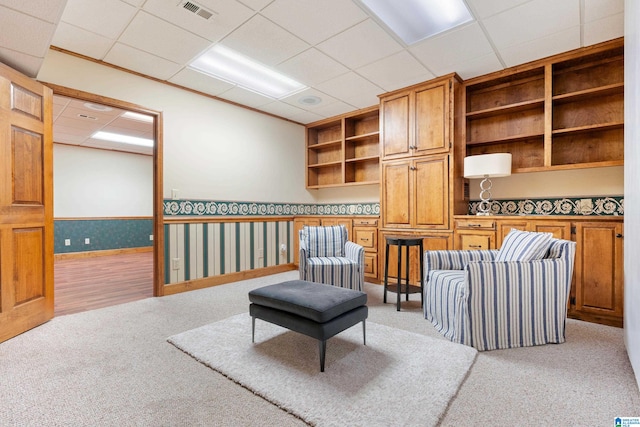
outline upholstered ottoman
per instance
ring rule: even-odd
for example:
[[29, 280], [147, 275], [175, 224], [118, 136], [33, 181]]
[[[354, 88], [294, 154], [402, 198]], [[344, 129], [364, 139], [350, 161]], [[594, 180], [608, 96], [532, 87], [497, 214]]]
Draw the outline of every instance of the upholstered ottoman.
[[363, 327], [363, 341], [366, 346], [366, 334], [365, 321], [368, 315], [367, 296], [364, 292], [322, 284], [299, 280], [293, 280], [256, 289], [249, 292], [250, 308], [250, 314], [252, 318], [252, 343], [255, 338], [255, 318], [260, 319], [308, 336], [317, 339], [319, 343], [320, 371], [324, 372], [326, 346], [327, 340], [337, 334], [362, 321]]

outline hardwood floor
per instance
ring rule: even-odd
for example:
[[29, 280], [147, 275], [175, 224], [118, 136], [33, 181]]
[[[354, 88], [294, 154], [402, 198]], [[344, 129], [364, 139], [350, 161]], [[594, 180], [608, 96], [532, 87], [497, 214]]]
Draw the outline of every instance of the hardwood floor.
[[54, 266], [55, 287], [54, 298], [54, 311], [56, 316], [81, 312], [137, 300], [153, 296], [153, 252], [143, 252], [141, 253], [123, 254], [82, 258], [61, 259], [55, 261]]

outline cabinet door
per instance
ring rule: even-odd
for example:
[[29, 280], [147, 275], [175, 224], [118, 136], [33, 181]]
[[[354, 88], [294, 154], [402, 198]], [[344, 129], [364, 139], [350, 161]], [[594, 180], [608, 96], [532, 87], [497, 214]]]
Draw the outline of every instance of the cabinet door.
[[383, 160], [403, 157], [407, 157], [411, 155], [410, 142], [411, 138], [410, 131], [410, 93], [407, 92], [391, 98], [382, 100], [381, 110], [382, 130], [382, 156]]
[[299, 264], [299, 232], [305, 225], [312, 226], [320, 226], [320, 218], [294, 218], [293, 231], [294, 232], [293, 239], [294, 250], [293, 254], [294, 264], [297, 265]]
[[415, 218], [412, 225], [417, 228], [424, 228], [449, 229], [449, 175], [448, 156], [431, 156], [414, 161], [414, 169], [412, 175], [412, 186], [413, 204], [411, 212]]
[[532, 221], [530, 225], [530, 231], [551, 233], [554, 238], [567, 240], [571, 240], [571, 223], [568, 221]]
[[426, 155], [449, 152], [449, 119], [448, 115], [449, 97], [448, 82], [436, 86], [417, 91], [415, 93], [415, 112], [414, 123], [415, 135], [413, 145], [414, 146], [413, 155]]
[[623, 224], [616, 222], [580, 222], [575, 224], [577, 246], [576, 250], [575, 275], [576, 282], [575, 295], [575, 311], [581, 314], [593, 315], [597, 321], [599, 316], [607, 319], [618, 319], [621, 325], [623, 313]]
[[499, 220], [497, 223], [497, 230], [496, 247], [500, 248], [504, 239], [511, 230], [512, 229], [516, 229], [522, 231], [529, 231], [529, 222], [525, 220]]
[[354, 227], [354, 236], [353, 241], [358, 244], [362, 246], [367, 251], [377, 251], [377, 229], [372, 227]]
[[410, 182], [411, 162], [407, 160], [408, 161], [388, 162], [383, 163], [382, 172], [382, 198], [381, 203], [383, 223], [383, 227], [398, 228], [407, 228], [411, 226], [410, 217], [410, 201], [411, 197], [410, 192], [411, 187]]

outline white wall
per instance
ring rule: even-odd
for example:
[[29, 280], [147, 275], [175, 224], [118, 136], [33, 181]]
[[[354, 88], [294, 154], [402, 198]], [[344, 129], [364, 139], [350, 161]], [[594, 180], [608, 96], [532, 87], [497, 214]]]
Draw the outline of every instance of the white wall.
[[152, 157], [134, 154], [56, 144], [54, 144], [54, 181], [54, 218], [153, 216], [153, 166]]
[[640, 173], [637, 168], [640, 163], [640, 148], [638, 144], [640, 138], [640, 3], [636, 0], [625, 0], [625, 7], [625, 180], [624, 263], [625, 267], [624, 282], [625, 289], [624, 302], [624, 324], [626, 345], [639, 387], [640, 385], [640, 265], [638, 261], [640, 257]]
[[318, 202], [317, 193], [307, 191], [304, 186], [304, 127], [299, 125], [206, 97], [55, 51], [49, 51], [38, 75], [39, 80], [125, 101], [147, 108], [163, 112], [163, 174], [163, 196], [170, 199], [172, 189], [178, 189], [180, 198], [190, 199], [308, 203]]
[[[596, 168], [515, 174], [507, 177], [497, 178], [492, 178], [492, 199], [545, 198], [592, 196], [622, 196], [624, 191], [624, 167], [607, 167], [605, 168]], [[472, 179], [470, 183], [470, 200], [479, 200], [480, 186], [481, 179]]]

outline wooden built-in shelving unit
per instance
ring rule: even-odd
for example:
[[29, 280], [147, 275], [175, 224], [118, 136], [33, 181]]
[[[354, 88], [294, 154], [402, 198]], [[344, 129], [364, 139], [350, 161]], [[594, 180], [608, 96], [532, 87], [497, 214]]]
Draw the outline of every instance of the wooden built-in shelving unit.
[[465, 82], [465, 138], [468, 155], [508, 152], [512, 153], [512, 173], [520, 172], [612, 166], [623, 165], [624, 140], [623, 135], [624, 50], [622, 38], [470, 80]]
[[307, 126], [306, 153], [307, 179], [306, 188], [319, 188], [337, 186], [373, 184], [379, 183], [379, 161], [380, 157], [379, 134], [379, 108], [375, 106], [348, 114], [313, 123]]

